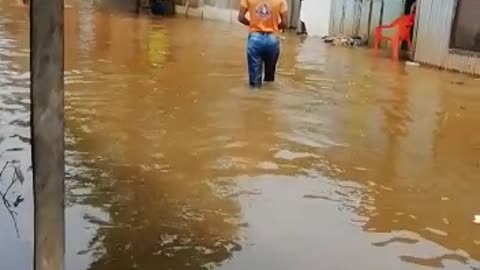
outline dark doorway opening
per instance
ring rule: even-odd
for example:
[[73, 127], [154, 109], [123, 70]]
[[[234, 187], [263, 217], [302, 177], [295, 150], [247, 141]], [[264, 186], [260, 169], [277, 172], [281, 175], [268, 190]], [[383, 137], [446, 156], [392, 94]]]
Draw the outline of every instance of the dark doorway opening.
[[416, 0], [406, 0], [405, 4], [405, 8], [404, 13], [405, 15], [410, 13], [411, 11], [411, 9], [414, 3], [418, 1]]
[[[405, 5], [404, 14], [406, 15], [411, 13], [413, 5], [418, 1], [416, 0], [407, 0], [405, 1]], [[415, 24], [411, 29], [410, 32], [412, 40], [414, 35]], [[407, 45], [406, 44], [402, 44], [402, 49], [407, 49]]]

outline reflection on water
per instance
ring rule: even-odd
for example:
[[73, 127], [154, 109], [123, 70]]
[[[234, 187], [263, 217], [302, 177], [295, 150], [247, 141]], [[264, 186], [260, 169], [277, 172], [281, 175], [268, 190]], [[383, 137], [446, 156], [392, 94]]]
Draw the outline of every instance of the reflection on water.
[[[480, 199], [475, 192], [480, 189], [480, 139], [478, 125], [480, 110], [479, 82], [469, 77], [418, 68], [408, 68], [385, 59], [371, 59], [367, 52], [326, 47], [319, 40], [309, 39], [302, 41], [291, 35], [283, 44], [278, 82], [254, 93], [245, 86], [244, 33], [238, 26], [181, 19], [158, 20], [109, 11], [84, 0], [66, 11], [66, 57], [65, 61], [67, 141], [67, 259], [68, 269], [377, 269], [427, 269], [432, 267], [452, 269], [473, 269], [480, 267], [480, 230], [472, 222], [473, 216], [480, 213]], [[23, 11], [4, 2], [0, 3], [0, 162], [19, 160], [26, 177], [25, 184], [15, 186], [15, 192], [26, 199], [17, 209], [20, 238], [14, 236], [7, 212], [0, 206], [0, 233], [2, 237], [0, 269], [29, 269], [31, 260], [32, 218], [31, 177], [29, 173], [28, 86], [28, 39], [27, 18]]]

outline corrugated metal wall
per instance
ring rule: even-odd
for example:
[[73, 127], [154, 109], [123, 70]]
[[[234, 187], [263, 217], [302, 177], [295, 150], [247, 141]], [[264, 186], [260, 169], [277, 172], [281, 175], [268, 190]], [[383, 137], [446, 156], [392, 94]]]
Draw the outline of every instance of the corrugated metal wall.
[[342, 32], [346, 35], [352, 35], [354, 31], [355, 15], [355, 4], [356, 0], [345, 0], [345, 7], [344, 26], [344, 32]]
[[383, 1], [384, 5], [383, 10], [382, 24], [390, 23], [400, 16], [404, 14], [406, 2], [405, 0], [385, 0]]
[[405, 7], [405, 0], [333, 0], [332, 6], [330, 34], [333, 35], [360, 36], [364, 38], [371, 38], [374, 28], [380, 24], [393, 21], [395, 18], [403, 14]]
[[359, 27], [359, 31], [358, 35], [366, 39], [370, 37], [370, 29], [369, 29], [371, 18], [371, 9], [373, 6], [373, 1], [371, 0], [364, 0], [361, 7], [360, 23]]
[[480, 74], [480, 58], [472, 56], [467, 56], [450, 53], [449, 45], [451, 28], [455, 11], [455, 6], [456, 0], [420, 0], [418, 7], [417, 38], [416, 37], [415, 58], [416, 61], [445, 68], [475, 74]]
[[329, 31], [331, 35], [337, 35], [341, 33], [343, 33], [343, 26], [344, 8], [343, 10], [344, 4], [344, 0], [332, 0], [331, 14], [330, 23], [330, 31]]
[[371, 19], [371, 23], [369, 27], [370, 29], [370, 37], [371, 37], [370, 41], [372, 42], [375, 27], [383, 23], [383, 19], [382, 17], [384, 5], [384, 1], [382, 0], [371, 0], [372, 2], [372, 9], [371, 14], [372, 12]]
[[287, 0], [287, 4], [289, 8], [288, 13], [289, 23], [288, 27], [292, 28], [296, 28], [298, 21], [300, 17], [300, 0]]

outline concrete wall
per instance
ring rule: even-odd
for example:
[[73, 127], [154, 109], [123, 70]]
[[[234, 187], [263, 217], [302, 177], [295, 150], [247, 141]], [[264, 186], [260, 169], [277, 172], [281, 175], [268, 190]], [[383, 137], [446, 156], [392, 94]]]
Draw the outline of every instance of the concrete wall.
[[186, 10], [186, 6], [187, 0], [177, 0], [177, 4], [176, 11], [178, 14], [201, 18], [228, 22], [236, 22], [238, 8], [240, 0], [191, 0], [188, 11]]
[[462, 55], [451, 52], [449, 47], [452, 24], [455, 13], [456, 0], [420, 0], [418, 7], [416, 44], [414, 57], [416, 61], [448, 69], [474, 74], [480, 75], [480, 55]]
[[[240, 0], [190, 0], [190, 3], [188, 13], [186, 9], [186, 4], [189, 0], [177, 0], [176, 3], [177, 5], [176, 10], [178, 14], [186, 14], [193, 17], [199, 17], [203, 19], [207, 19], [223, 21], [228, 22], [236, 22], [237, 20], [238, 11]], [[298, 20], [299, 14], [298, 8], [300, 0], [287, 0], [290, 8], [289, 12], [290, 22], [290, 27], [295, 27]], [[315, 1], [313, 0], [305, 0], [308, 1]]]
[[300, 16], [301, 20], [306, 24], [307, 31], [309, 35], [316, 36], [325, 36], [329, 34], [330, 17], [331, 5], [332, 4], [331, 0], [304, 0], [301, 7]]

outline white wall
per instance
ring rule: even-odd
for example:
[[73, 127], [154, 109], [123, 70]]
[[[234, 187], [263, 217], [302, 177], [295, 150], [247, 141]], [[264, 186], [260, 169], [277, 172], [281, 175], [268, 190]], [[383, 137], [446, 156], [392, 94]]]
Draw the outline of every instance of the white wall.
[[331, 0], [304, 0], [302, 3], [300, 18], [306, 25], [308, 35], [315, 36], [325, 36], [329, 34], [329, 29], [331, 6]]
[[[229, 22], [236, 22], [238, 13], [238, 9], [233, 9], [217, 7], [212, 6], [208, 5], [201, 5], [200, 7], [194, 8], [189, 8], [188, 12], [188, 16], [199, 17], [203, 19], [214, 20]], [[182, 15], [186, 14], [185, 6], [181, 5], [177, 5], [176, 10], [177, 14], [181, 14]]]

